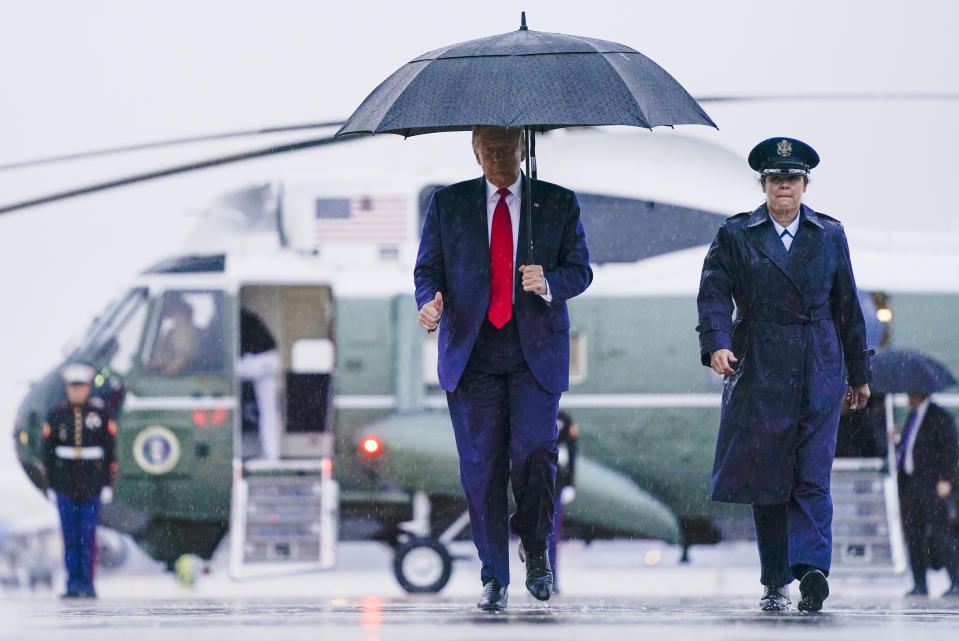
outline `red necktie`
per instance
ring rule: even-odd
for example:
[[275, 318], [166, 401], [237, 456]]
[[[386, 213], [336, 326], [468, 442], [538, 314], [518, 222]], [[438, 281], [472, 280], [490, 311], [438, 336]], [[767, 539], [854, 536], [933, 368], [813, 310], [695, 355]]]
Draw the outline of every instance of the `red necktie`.
[[506, 196], [510, 193], [508, 189], [503, 188], [498, 190], [499, 200], [495, 208], [492, 223], [490, 242], [490, 266], [491, 270], [490, 293], [490, 302], [488, 310], [488, 319], [497, 328], [502, 328], [510, 319], [512, 314], [513, 258], [513, 239], [511, 219], [509, 209], [506, 203]]

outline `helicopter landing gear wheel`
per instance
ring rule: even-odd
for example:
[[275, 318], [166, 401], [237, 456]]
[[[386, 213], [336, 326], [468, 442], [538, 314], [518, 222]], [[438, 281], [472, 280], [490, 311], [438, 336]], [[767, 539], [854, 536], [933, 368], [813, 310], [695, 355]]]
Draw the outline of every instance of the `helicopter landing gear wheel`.
[[402, 544], [396, 549], [393, 566], [395, 577], [402, 588], [409, 593], [437, 593], [449, 582], [452, 568], [452, 558], [444, 545], [435, 539], [425, 538], [414, 538]]

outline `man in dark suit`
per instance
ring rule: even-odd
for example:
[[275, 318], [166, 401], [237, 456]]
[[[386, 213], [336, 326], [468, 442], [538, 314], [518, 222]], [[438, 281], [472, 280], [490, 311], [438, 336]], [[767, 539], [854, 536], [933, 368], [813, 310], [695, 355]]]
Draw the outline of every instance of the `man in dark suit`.
[[956, 540], [948, 522], [948, 500], [956, 474], [959, 451], [955, 422], [950, 414], [929, 400], [928, 395], [913, 393], [909, 395], [910, 415], [897, 447], [897, 466], [901, 516], [915, 585], [907, 596], [927, 596], [926, 571], [930, 563], [929, 552], [931, 546], [937, 550], [940, 562], [949, 573], [952, 583], [946, 595], [959, 597], [959, 555], [956, 548]]
[[[473, 130], [473, 150], [485, 176], [441, 189], [431, 197], [414, 272], [420, 326], [429, 331], [440, 328], [438, 372], [441, 385], [446, 392], [460, 460], [461, 480], [469, 508], [472, 536], [482, 563], [483, 593], [477, 607], [494, 612], [506, 608], [509, 579], [508, 540], [510, 529], [520, 537], [520, 558], [526, 562], [526, 586], [536, 599], [548, 600], [552, 591], [552, 575], [546, 552], [553, 516], [556, 467], [557, 412], [561, 392], [568, 389], [569, 355], [569, 320], [566, 301], [584, 291], [593, 277], [576, 194], [546, 182], [532, 182], [532, 231], [526, 226], [524, 182], [519, 167], [526, 154], [520, 129], [480, 126]], [[516, 513], [507, 519], [507, 486], [512, 482]], [[533, 261], [524, 260], [531, 235], [535, 242]]]

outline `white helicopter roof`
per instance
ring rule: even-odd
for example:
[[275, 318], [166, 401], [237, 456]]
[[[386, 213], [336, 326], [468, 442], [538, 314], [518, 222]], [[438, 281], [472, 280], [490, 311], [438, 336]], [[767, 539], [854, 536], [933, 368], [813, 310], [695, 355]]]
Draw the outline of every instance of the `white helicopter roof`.
[[[862, 290], [892, 293], [942, 293], [959, 294], [959, 235], [921, 232], [890, 234], [886, 232], [852, 231], [846, 229], [857, 286]], [[693, 296], [697, 294], [703, 262], [708, 246], [703, 245], [628, 264], [611, 264], [594, 266], [594, 281], [585, 294], [589, 296], [645, 295], [654, 296]]]
[[[423, 189], [481, 175], [471, 152], [468, 132], [402, 139], [397, 136], [376, 136], [326, 148], [312, 174], [273, 182], [275, 193], [282, 193], [288, 240], [295, 251], [281, 248], [275, 230], [237, 232], [237, 221], [221, 216], [229, 230], [219, 234], [209, 220], [204, 222], [203, 243], [193, 243], [193, 249], [210, 248], [211, 239], [230, 239], [222, 249], [227, 258], [223, 275], [175, 275], [177, 284], [214, 280], [232, 289], [243, 283], [331, 283], [337, 296], [380, 296], [412, 291], [412, 268], [419, 236], [420, 197]], [[540, 178], [572, 188], [580, 193], [639, 199], [727, 215], [752, 208], [764, 200], [755, 176], [742, 158], [715, 143], [670, 131], [649, 132], [625, 127], [559, 130], [536, 138]], [[847, 228], [858, 285], [865, 289], [888, 291], [959, 292], [959, 238], [918, 232], [890, 234]], [[375, 243], [342, 246], [322, 245], [317, 248], [314, 230], [316, 199], [384, 194], [401, 194], [407, 210], [407, 230], [404, 243], [384, 253]], [[595, 280], [586, 295], [695, 295], [706, 247], [698, 246], [627, 263], [606, 263], [595, 267]], [[144, 279], [167, 279], [168, 275], [146, 275]]]

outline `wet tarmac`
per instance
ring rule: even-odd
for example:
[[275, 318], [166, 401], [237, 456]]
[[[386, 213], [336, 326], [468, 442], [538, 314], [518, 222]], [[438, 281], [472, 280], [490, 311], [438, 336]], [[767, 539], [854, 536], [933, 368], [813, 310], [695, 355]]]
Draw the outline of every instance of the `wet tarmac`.
[[[129, 641], [176, 640], [278, 641], [284, 639], [382, 641], [395, 640], [558, 640], [655, 639], [704, 641], [742, 639], [934, 640], [959, 638], [959, 598], [903, 598], [910, 581], [904, 576], [835, 576], [831, 581], [833, 592], [822, 613], [759, 613], [754, 544], [727, 544], [693, 551], [694, 564], [677, 564], [677, 551], [654, 542], [567, 545], [562, 563], [565, 591], [545, 605], [527, 595], [516, 567], [507, 614], [484, 614], [476, 609], [478, 564], [471, 561], [458, 562], [450, 585], [439, 595], [405, 595], [388, 572], [389, 550], [372, 544], [342, 546], [340, 568], [333, 572], [235, 582], [217, 564], [191, 588], [184, 588], [152, 563], [134, 560], [121, 571], [106, 572], [97, 585], [102, 597], [96, 601], [64, 602], [51, 593], [9, 592], [0, 601], [0, 639]], [[929, 584], [935, 596], [946, 588], [945, 576], [931, 575]], [[792, 600], [798, 599], [798, 588], [792, 587]]]
[[764, 614], [756, 611], [754, 602], [741, 599], [608, 599], [563, 597], [545, 606], [522, 599], [505, 614], [482, 614], [468, 602], [427, 597], [391, 599], [368, 597], [356, 599], [310, 600], [239, 599], [166, 601], [107, 599], [87, 604], [64, 604], [56, 602], [6, 602], [0, 611], [5, 622], [2, 638], [33, 640], [94, 638], [105, 641], [120, 640], [187, 639], [194, 641], [218, 639], [354, 639], [364, 641], [447, 639], [584, 639], [588, 641], [637, 638], [705, 641], [715, 639], [801, 639], [820, 638], [880, 641], [886, 639], [955, 639], [959, 633], [959, 602], [948, 608], [930, 601], [925, 604], [894, 602], [865, 605], [856, 601], [833, 600], [822, 614]]

